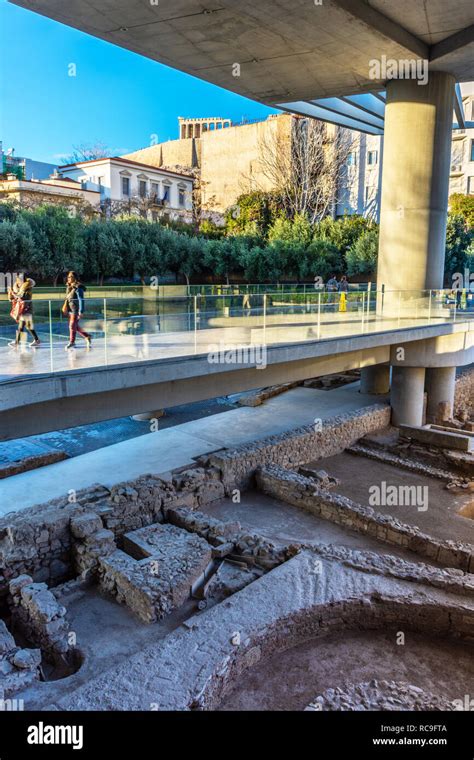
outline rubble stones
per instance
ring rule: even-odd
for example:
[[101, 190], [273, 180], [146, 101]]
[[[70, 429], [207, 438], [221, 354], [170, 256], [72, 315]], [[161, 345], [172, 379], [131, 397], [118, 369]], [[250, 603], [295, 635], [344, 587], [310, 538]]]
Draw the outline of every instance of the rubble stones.
[[380, 541], [405, 548], [448, 567], [457, 568], [470, 573], [474, 573], [474, 545], [447, 540], [441, 540], [421, 532], [417, 527], [406, 524], [391, 516], [382, 514], [370, 507], [365, 507], [346, 497], [315, 487], [314, 481], [295, 472], [276, 465], [271, 465], [257, 471], [257, 485], [265, 493], [349, 529], [375, 536]]
[[393, 453], [389, 450], [367, 445], [363, 441], [350, 447], [346, 451], [352, 454], [362, 456], [377, 461], [390, 464], [396, 467], [438, 479], [448, 482], [452, 480], [453, 476], [451, 472], [434, 466], [421, 461], [417, 461], [412, 458], [408, 458]]
[[162, 618], [176, 608], [182, 605], [190, 595], [192, 586], [202, 575], [211, 560], [211, 546], [203, 539], [197, 535], [168, 524], [164, 525], [157, 524], [128, 534], [124, 537], [124, 546], [131, 554], [118, 550], [109, 556], [99, 560], [99, 582], [102, 589], [116, 597], [118, 601], [124, 603], [144, 622], [153, 622]]
[[460, 419], [469, 418], [474, 412], [474, 369], [471, 367], [464, 370], [459, 373], [456, 379], [454, 406], [454, 416]]
[[305, 711], [436, 711], [449, 711], [457, 709], [452, 702], [447, 699], [425, 691], [418, 687], [407, 683], [373, 679], [369, 682], [354, 684], [345, 684], [339, 687], [328, 689], [305, 708]]
[[22, 670], [35, 669], [41, 664], [41, 651], [38, 649], [20, 649], [14, 654], [12, 662], [14, 666]]
[[[173, 482], [151, 475], [145, 475], [133, 481], [116, 485], [111, 490], [99, 485], [77, 492], [75, 502], [70, 502], [67, 496], [0, 518], [0, 565], [3, 569], [0, 575], [0, 593], [5, 592], [11, 579], [26, 572], [38, 582], [58, 583], [69, 580], [72, 574], [94, 572], [97, 557], [93, 554], [107, 553], [112, 547], [106, 547], [110, 537], [99, 533], [102, 528], [112, 531], [114, 538], [119, 540], [123, 534], [151, 524], [163, 522], [163, 508], [185, 506], [194, 509], [200, 505], [224, 497], [224, 487], [220, 480], [219, 469], [194, 467], [175, 475]], [[80, 543], [90, 545], [78, 550]], [[78, 555], [87, 555], [83, 562]], [[103, 547], [97, 545], [104, 540]]]
[[360, 551], [337, 545], [313, 544], [304, 548], [314, 552], [327, 559], [336, 560], [349, 567], [366, 572], [373, 573], [415, 582], [445, 590], [455, 594], [471, 597], [474, 591], [474, 575], [455, 568], [440, 568], [420, 562], [410, 562], [400, 557], [368, 551]]
[[14, 639], [3, 620], [0, 619], [0, 695], [2, 699], [8, 697], [30, 685], [34, 681], [39, 679], [39, 667], [41, 663], [41, 651], [38, 649], [20, 649], [16, 644]]
[[[236, 559], [240, 558], [250, 564], [257, 564], [266, 569], [272, 569], [296, 554], [299, 548], [294, 545], [277, 546], [257, 533], [250, 533], [242, 530], [239, 522], [225, 522], [203, 513], [183, 508], [168, 510], [167, 518], [174, 524], [196, 533], [207, 540], [213, 546], [225, 543], [233, 544], [233, 550]], [[226, 555], [232, 553], [226, 549]]]
[[240, 567], [230, 562], [224, 561], [210, 581], [207, 589], [206, 598], [215, 602], [220, 602], [226, 598], [239, 591], [261, 576], [262, 572]]
[[14, 638], [8, 630], [4, 621], [0, 619], [0, 656], [13, 650], [16, 646]]
[[11, 582], [9, 587], [12, 622], [14, 628], [19, 630], [23, 636], [41, 649], [48, 660], [54, 664], [59, 661], [71, 651], [68, 639], [69, 625], [66, 619], [66, 609], [58, 601], [52, 592], [48, 590], [47, 585], [43, 583], [33, 583], [31, 578], [23, 576]]
[[78, 539], [84, 539], [102, 529], [103, 527], [102, 521], [99, 516], [94, 513], [87, 513], [87, 512], [71, 518], [70, 525], [72, 536]]
[[339, 479], [329, 475], [325, 470], [319, 469], [306, 465], [308, 466], [300, 467], [298, 471], [303, 475], [312, 478], [316, 481], [319, 486], [325, 489], [333, 488], [340, 483]]

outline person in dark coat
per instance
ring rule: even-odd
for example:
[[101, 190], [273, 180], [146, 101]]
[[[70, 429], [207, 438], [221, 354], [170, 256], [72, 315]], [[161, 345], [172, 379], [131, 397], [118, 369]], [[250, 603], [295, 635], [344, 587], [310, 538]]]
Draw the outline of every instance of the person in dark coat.
[[84, 313], [84, 300], [86, 287], [80, 281], [77, 275], [74, 271], [70, 271], [67, 276], [66, 287], [66, 295], [62, 310], [64, 314], [67, 314], [69, 318], [69, 342], [66, 347], [66, 351], [75, 347], [76, 335], [78, 332], [85, 340], [90, 349], [92, 337], [80, 327], [79, 321]]

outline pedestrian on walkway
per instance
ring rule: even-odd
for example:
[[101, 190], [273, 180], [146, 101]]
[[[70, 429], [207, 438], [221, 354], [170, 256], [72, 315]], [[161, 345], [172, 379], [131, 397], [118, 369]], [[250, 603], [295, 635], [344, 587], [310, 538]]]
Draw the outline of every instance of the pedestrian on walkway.
[[340, 294], [339, 307], [339, 312], [347, 312], [347, 295], [349, 288], [349, 286], [346, 275], [343, 275], [340, 280], [338, 284], [338, 289]]
[[36, 282], [25, 273], [17, 276], [16, 280], [12, 288], [8, 288], [8, 296], [11, 303], [11, 316], [17, 323], [17, 328], [15, 340], [10, 342], [9, 346], [16, 349], [20, 344], [22, 334], [27, 330], [34, 340], [29, 345], [37, 348], [40, 344], [40, 340], [34, 328], [32, 294]]
[[79, 333], [86, 341], [88, 349], [91, 347], [91, 335], [86, 332], [80, 327], [79, 322], [84, 312], [84, 296], [86, 288], [80, 281], [77, 275], [74, 271], [70, 271], [67, 276], [66, 287], [66, 295], [62, 310], [63, 314], [68, 315], [69, 321], [69, 342], [66, 347], [66, 351], [75, 347], [76, 334]]
[[336, 275], [332, 274], [328, 280], [326, 284], [326, 289], [328, 293], [327, 300], [327, 305], [332, 307], [330, 311], [334, 311], [334, 308], [337, 302], [338, 283]]

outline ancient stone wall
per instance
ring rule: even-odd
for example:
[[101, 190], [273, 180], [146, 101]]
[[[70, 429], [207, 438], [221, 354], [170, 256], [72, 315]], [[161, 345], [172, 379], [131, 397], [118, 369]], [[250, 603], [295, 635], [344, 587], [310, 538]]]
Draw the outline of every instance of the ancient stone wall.
[[[110, 490], [98, 485], [74, 494], [72, 502], [71, 495], [40, 505], [7, 515], [0, 520], [0, 593], [5, 593], [10, 580], [24, 573], [30, 574], [35, 582], [47, 582], [51, 585], [67, 580], [79, 571], [85, 571], [94, 565], [94, 544], [98, 553], [111, 538], [107, 531], [111, 531], [114, 539], [120, 540], [124, 533], [154, 523], [163, 521], [163, 506], [187, 506], [194, 508], [222, 497], [224, 489], [216, 469], [195, 468], [185, 472], [177, 473], [170, 482], [150, 475], [141, 477], [136, 480], [116, 485]], [[85, 514], [90, 513], [98, 517], [87, 535], [74, 535], [71, 531], [71, 519], [76, 527], [72, 529], [81, 532], [76, 520]]]
[[461, 372], [456, 378], [454, 412], [454, 417], [461, 417], [466, 414], [468, 417], [474, 413], [474, 367], [469, 367]]
[[21, 649], [16, 644], [4, 621], [0, 619], [0, 710], [3, 710], [3, 701], [40, 678], [39, 669], [42, 657], [40, 649]]
[[54, 664], [61, 661], [65, 662], [72, 651], [68, 638], [69, 630], [69, 625], [66, 619], [66, 609], [62, 606], [44, 583], [34, 583], [31, 577], [27, 575], [21, 575], [14, 579], [9, 585], [12, 626], [17, 630], [30, 642], [41, 649], [47, 659]]
[[226, 493], [230, 494], [234, 488], [242, 490], [249, 488], [252, 484], [255, 473], [258, 467], [270, 464], [276, 464], [286, 467], [296, 467], [314, 460], [322, 459], [339, 453], [363, 436], [385, 427], [390, 423], [390, 407], [385, 404], [377, 404], [323, 422], [316, 420], [314, 426], [306, 426], [244, 445], [234, 449], [220, 451], [210, 456], [207, 461], [220, 470]]
[[453, 541], [442, 541], [423, 533], [417, 528], [406, 524], [389, 515], [383, 515], [372, 508], [363, 506], [346, 497], [317, 488], [313, 480], [297, 473], [276, 465], [270, 465], [258, 470], [256, 478], [258, 487], [265, 493], [346, 528], [371, 536], [387, 544], [402, 547], [445, 566], [462, 570], [474, 574], [474, 546]]

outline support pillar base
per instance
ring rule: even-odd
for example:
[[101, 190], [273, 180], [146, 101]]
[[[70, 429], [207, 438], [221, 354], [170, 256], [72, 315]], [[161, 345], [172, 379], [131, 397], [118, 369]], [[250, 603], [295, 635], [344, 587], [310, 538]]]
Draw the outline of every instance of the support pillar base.
[[392, 425], [397, 426], [403, 424], [421, 426], [424, 422], [424, 397], [425, 369], [408, 367], [394, 366], [392, 370], [391, 402], [392, 410]]

